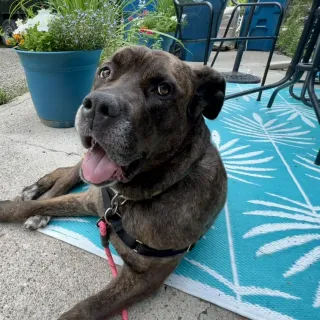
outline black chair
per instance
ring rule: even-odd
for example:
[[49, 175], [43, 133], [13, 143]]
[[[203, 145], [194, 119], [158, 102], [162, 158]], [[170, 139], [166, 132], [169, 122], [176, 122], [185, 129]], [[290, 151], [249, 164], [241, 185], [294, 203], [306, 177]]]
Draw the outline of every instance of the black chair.
[[[179, 0], [173, 0], [176, 12], [178, 24], [177, 25], [176, 31], [174, 36], [182, 42], [184, 43], [201, 42], [206, 42], [203, 64], [206, 65], [208, 61], [210, 54], [209, 50], [210, 46], [210, 42], [217, 36], [220, 25], [219, 20], [220, 22], [224, 10], [220, 10], [219, 12], [215, 11], [211, 3], [207, 1], [198, 2], [194, 2], [180, 3]], [[208, 8], [209, 12], [209, 17], [207, 34], [206, 38], [192, 39], [185, 39], [183, 35], [183, 29], [181, 26], [182, 15], [183, 15], [185, 9], [191, 7], [198, 7], [200, 6]], [[175, 42], [171, 48], [171, 53], [175, 54], [181, 58], [181, 51], [185, 49], [179, 43]], [[221, 7], [224, 8], [228, 0], [216, 0], [222, 4]], [[203, 21], [199, 21], [200, 24]]]
[[[290, 92], [293, 93], [293, 86], [300, 81], [305, 72], [307, 75], [300, 97], [301, 101], [308, 105], [312, 105], [316, 114], [319, 123], [320, 125], [320, 104], [314, 89], [316, 76], [320, 69], [320, 0], [313, 0], [309, 15], [305, 23], [297, 48], [286, 73], [285, 77], [279, 81], [275, 83], [231, 94], [226, 96], [226, 100], [236, 98], [248, 94], [259, 93], [258, 100], [260, 99], [263, 91], [275, 88], [269, 100], [267, 107], [271, 108], [274, 101], [279, 91], [290, 86]], [[320, 165], [320, 149], [315, 161], [315, 165]], [[308, 91], [309, 98], [308, 100], [305, 96]], [[296, 95], [292, 94], [295, 99]]]
[[[283, 19], [284, 9], [280, 3], [276, 2], [256, 2], [259, 0], [255, 0], [250, 3], [239, 4], [234, 0], [231, 1], [235, 4], [235, 7], [230, 18], [223, 36], [223, 38], [215, 39], [213, 40], [221, 42], [212, 61], [211, 66], [213, 66], [217, 59], [223, 45], [223, 42], [229, 40], [237, 40], [238, 48], [236, 58], [231, 72], [223, 72], [227, 82], [238, 83], [259, 83], [261, 80], [261, 87], [265, 84], [272, 57], [274, 52], [275, 46], [279, 33], [281, 24]], [[246, 48], [246, 44], [248, 40], [252, 41], [257, 40], [269, 40], [273, 42], [270, 51], [262, 80], [256, 76], [239, 72], [239, 69], [243, 54]], [[256, 8], [275, 7], [279, 9], [279, 13], [275, 31], [273, 36], [249, 36], [250, 28]], [[237, 37], [227, 37], [228, 32], [233, 19], [237, 10], [245, 7], [249, 12], [246, 19], [242, 19], [242, 30], [243, 36]], [[259, 95], [258, 100], [261, 100], [261, 95]]]

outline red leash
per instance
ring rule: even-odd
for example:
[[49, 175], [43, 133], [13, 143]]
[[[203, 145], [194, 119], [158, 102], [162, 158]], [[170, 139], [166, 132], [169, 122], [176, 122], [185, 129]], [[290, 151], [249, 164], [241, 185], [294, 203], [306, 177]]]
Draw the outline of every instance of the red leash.
[[[99, 228], [100, 234], [104, 248], [107, 258], [108, 263], [110, 267], [113, 277], [116, 277], [117, 275], [117, 269], [112, 256], [108, 243], [107, 232], [108, 227], [106, 222], [104, 222], [106, 221], [102, 219], [98, 221], [97, 225]], [[126, 309], [122, 310], [122, 320], [128, 320], [128, 313]]]

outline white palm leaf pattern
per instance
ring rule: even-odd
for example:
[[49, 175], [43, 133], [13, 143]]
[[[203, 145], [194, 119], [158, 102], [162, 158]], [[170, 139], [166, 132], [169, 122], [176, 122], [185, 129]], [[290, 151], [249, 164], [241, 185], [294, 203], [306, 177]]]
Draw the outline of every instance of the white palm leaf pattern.
[[296, 159], [294, 159], [294, 162], [300, 165], [301, 165], [309, 170], [309, 173], [306, 173], [305, 175], [313, 179], [320, 181], [320, 167], [316, 165], [315, 165], [314, 161], [318, 152], [318, 150], [314, 149], [312, 149], [312, 151], [307, 153], [305, 156], [300, 155], [296, 155]]
[[257, 184], [249, 180], [250, 177], [257, 178], [261, 178], [270, 179], [274, 177], [269, 173], [276, 170], [275, 168], [260, 166], [269, 162], [273, 159], [273, 156], [264, 156], [264, 151], [252, 151], [250, 145], [239, 145], [238, 143], [240, 139], [234, 139], [227, 142], [221, 145], [221, 138], [219, 132], [214, 129], [211, 134], [212, 141], [213, 141], [219, 150], [221, 156], [229, 178], [234, 179], [241, 182], [249, 184]]
[[244, 296], [269, 296], [282, 298], [295, 300], [299, 300], [300, 298], [278, 290], [274, 290], [267, 288], [262, 288], [254, 286], [239, 286], [241, 285], [236, 286], [231, 282], [220, 274], [214, 270], [205, 265], [200, 263], [197, 261], [185, 257], [184, 260], [197, 267], [202, 271], [206, 273], [220, 282], [231, 290], [237, 295]]
[[[228, 309], [228, 306], [235, 306], [235, 309], [241, 309], [245, 314], [250, 315], [255, 315], [255, 319], [259, 319], [265, 318], [265, 314], [269, 317], [265, 319], [278, 320], [297, 320], [292, 317], [276, 311], [268, 306], [261, 306], [260, 304], [252, 303], [245, 301], [240, 302], [236, 299], [223, 291], [213, 286], [208, 285], [193, 279], [180, 275], [174, 273], [167, 279], [165, 283], [172, 286], [182, 290], [192, 295], [196, 295], [197, 297], [197, 292], [201, 292], [202, 290], [211, 297], [217, 297], [220, 301], [224, 301], [219, 303], [216, 300], [216, 304]], [[189, 284], [186, 289], [185, 284]], [[197, 289], [200, 287], [202, 289]]]
[[[295, 235], [286, 236], [280, 239], [266, 243], [257, 250], [256, 255], [258, 257], [272, 254], [311, 243], [314, 247], [295, 261], [282, 275], [286, 278], [304, 271], [320, 260], [320, 248], [319, 244], [320, 238], [320, 208], [278, 195], [267, 193], [272, 200], [268, 201], [260, 200], [251, 200], [247, 202], [264, 207], [262, 210], [257, 210], [244, 212], [245, 215], [251, 215], [269, 217], [276, 217], [284, 220], [284, 222], [270, 223], [266, 223], [253, 228], [242, 237], [247, 239], [258, 236], [283, 231], [295, 231], [299, 232]], [[320, 287], [314, 299], [314, 307], [320, 307]], [[282, 203], [276, 202], [276, 200], [282, 200]]]
[[226, 100], [223, 106], [222, 111], [223, 113], [230, 114], [234, 112], [244, 112], [242, 111], [246, 110], [246, 107], [242, 105], [238, 102], [233, 100]]
[[308, 108], [305, 106], [300, 105], [302, 104], [287, 103], [289, 104], [278, 104], [274, 105], [271, 109], [268, 109], [264, 107], [259, 109], [262, 111], [265, 111], [265, 113], [270, 114], [274, 114], [278, 117], [285, 117], [287, 121], [291, 121], [299, 117], [302, 121], [310, 127], [315, 128], [316, 128], [317, 119], [316, 118], [314, 110], [312, 108]]
[[309, 145], [314, 144], [313, 139], [309, 137], [304, 137], [311, 132], [307, 130], [301, 130], [301, 126], [292, 126], [290, 122], [279, 123], [275, 118], [264, 123], [260, 115], [253, 113], [252, 119], [241, 115], [237, 117], [231, 117], [222, 121], [232, 133], [249, 138], [249, 141], [256, 142], [268, 142], [284, 145], [298, 147], [301, 145]]

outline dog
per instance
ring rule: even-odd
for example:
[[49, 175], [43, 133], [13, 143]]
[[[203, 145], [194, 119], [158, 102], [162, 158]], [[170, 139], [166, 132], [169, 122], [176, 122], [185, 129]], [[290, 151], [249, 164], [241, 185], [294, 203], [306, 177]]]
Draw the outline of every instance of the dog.
[[[227, 192], [227, 176], [217, 148], [211, 143], [210, 133], [203, 118], [216, 119], [223, 105], [226, 85], [223, 76], [209, 67], [193, 68], [168, 53], [137, 46], [122, 48], [108, 61], [101, 64], [96, 73], [93, 89], [85, 98], [76, 115], [76, 128], [84, 148], [88, 150], [81, 161], [73, 167], [59, 168], [23, 190], [20, 201], [0, 201], [0, 223], [27, 220], [27, 228], [46, 226], [50, 216], [96, 216], [106, 219], [109, 223], [110, 240], [125, 263], [117, 277], [110, 282], [105, 289], [81, 302], [60, 316], [60, 320], [91, 320], [107, 319], [135, 302], [148, 296], [159, 288], [176, 267], [184, 256], [208, 230], [225, 204]], [[91, 184], [87, 192], [75, 194], [67, 194], [69, 190], [82, 181]]]

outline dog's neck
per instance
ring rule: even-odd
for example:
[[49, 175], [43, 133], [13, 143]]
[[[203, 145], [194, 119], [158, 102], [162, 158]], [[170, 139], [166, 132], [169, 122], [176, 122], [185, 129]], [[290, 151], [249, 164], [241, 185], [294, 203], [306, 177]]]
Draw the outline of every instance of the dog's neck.
[[192, 167], [201, 160], [210, 144], [210, 133], [204, 122], [202, 117], [191, 130], [177, 152], [173, 156], [169, 161], [162, 165], [149, 171], [137, 174], [129, 183], [116, 183], [111, 187], [113, 191], [120, 194], [125, 198], [133, 200], [137, 200], [150, 199], [166, 190], [181, 180], [192, 171]]

